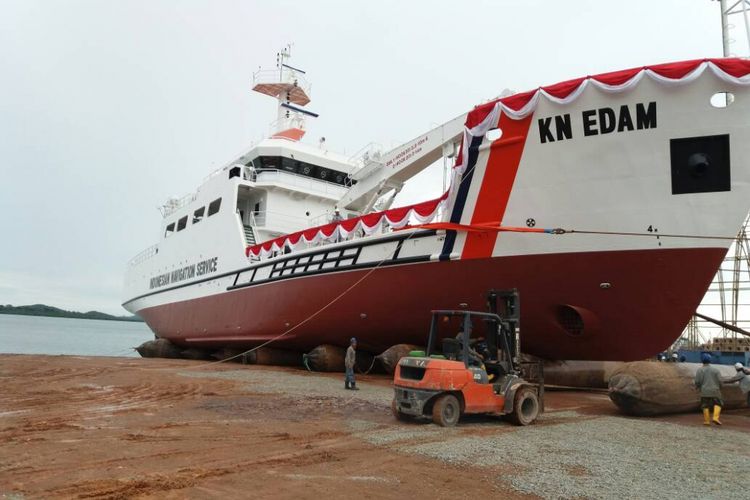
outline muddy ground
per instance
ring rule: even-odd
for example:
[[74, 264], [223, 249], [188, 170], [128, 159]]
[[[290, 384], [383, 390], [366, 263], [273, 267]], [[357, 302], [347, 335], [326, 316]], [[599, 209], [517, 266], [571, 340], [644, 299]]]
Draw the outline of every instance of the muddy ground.
[[[546, 415], [535, 425], [522, 429], [493, 418], [467, 418], [455, 429], [443, 429], [428, 423], [397, 423], [390, 414], [390, 378], [383, 376], [359, 376], [360, 392], [344, 391], [342, 376], [292, 369], [172, 360], [61, 356], [0, 355], [0, 498], [449, 498], [491, 495], [505, 498], [630, 497], [617, 491], [618, 482], [642, 482], [643, 491], [676, 493], [681, 477], [658, 477], [655, 484], [637, 468], [654, 469], [646, 463], [628, 458], [629, 467], [608, 471], [609, 461], [617, 462], [619, 453], [656, 457], [675, 470], [666, 474], [688, 474], [692, 465], [707, 473], [705, 478], [688, 475], [689, 490], [702, 497], [733, 498], [735, 487], [724, 488], [720, 482], [735, 472], [723, 467], [750, 449], [750, 410], [725, 412], [723, 428], [704, 428], [699, 414], [646, 419], [620, 418], [605, 394], [585, 392], [547, 392]], [[719, 454], [709, 460], [722, 474], [712, 476], [690, 443], [706, 438]], [[580, 433], [593, 443], [591, 452], [577, 450], [565, 440]], [[634, 449], [630, 435], [640, 437], [656, 428], [646, 439], [648, 450]], [[623, 429], [621, 434], [607, 434], [611, 428]], [[674, 437], [684, 435], [684, 441], [676, 446]], [[739, 494], [746, 485], [740, 482], [735, 486]]]

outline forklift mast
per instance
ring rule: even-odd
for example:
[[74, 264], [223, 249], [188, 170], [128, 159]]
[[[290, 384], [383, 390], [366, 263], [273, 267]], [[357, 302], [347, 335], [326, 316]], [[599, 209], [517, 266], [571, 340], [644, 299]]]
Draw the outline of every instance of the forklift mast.
[[[497, 356], [498, 348], [503, 352], [504, 359], [494, 359], [492, 360], [509, 363], [507, 368], [511, 370], [518, 367], [520, 358], [520, 297], [516, 288], [508, 290], [490, 290], [487, 294], [487, 311], [502, 318], [503, 322], [494, 322], [488, 323], [488, 328], [495, 328], [494, 335], [489, 335], [487, 339], [488, 349], [492, 357]], [[502, 342], [499, 346], [498, 341]]]

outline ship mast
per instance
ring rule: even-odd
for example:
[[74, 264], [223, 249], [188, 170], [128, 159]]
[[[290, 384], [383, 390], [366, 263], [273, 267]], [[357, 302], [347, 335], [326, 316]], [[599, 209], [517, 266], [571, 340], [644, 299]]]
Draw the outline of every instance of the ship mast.
[[730, 46], [734, 41], [730, 36], [730, 30], [733, 26], [729, 21], [729, 15], [743, 14], [746, 37], [750, 48], [750, 23], [748, 19], [748, 6], [750, 6], [750, 0], [737, 0], [728, 7], [727, 6], [729, 2], [726, 0], [719, 0], [720, 5], [722, 34], [723, 56], [728, 57], [732, 56]]
[[310, 102], [309, 92], [311, 87], [305, 78], [306, 72], [298, 68], [292, 66], [287, 62], [291, 56], [291, 44], [289, 44], [276, 54], [276, 69], [260, 69], [253, 74], [253, 91], [276, 98], [278, 103], [277, 118], [271, 125], [271, 138], [299, 141], [305, 135], [305, 121], [307, 117], [318, 117], [319, 115], [303, 108]]

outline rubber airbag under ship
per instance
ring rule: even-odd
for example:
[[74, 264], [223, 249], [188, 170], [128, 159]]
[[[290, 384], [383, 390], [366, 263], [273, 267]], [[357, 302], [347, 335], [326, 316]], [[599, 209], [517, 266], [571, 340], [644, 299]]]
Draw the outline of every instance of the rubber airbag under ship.
[[[275, 70], [254, 75], [253, 90], [278, 99], [278, 115], [272, 135], [211, 174], [192, 195], [165, 204], [158, 242], [131, 260], [126, 268], [124, 308], [141, 316], [156, 334], [181, 346], [250, 348], [274, 338], [273, 347], [301, 351], [323, 344], [345, 345], [356, 335], [361, 349], [377, 353], [395, 344], [424, 342], [432, 309], [485, 310], [488, 289], [519, 289], [525, 353], [552, 359], [636, 360], [660, 351], [678, 337], [701, 300], [750, 207], [750, 62], [737, 59], [704, 59], [637, 68], [576, 79], [489, 101], [387, 153], [369, 147], [355, 160], [329, 152], [325, 140], [304, 144], [305, 120], [317, 115], [305, 107], [311, 101], [304, 71], [290, 65], [283, 51]], [[453, 165], [444, 195], [406, 208], [389, 206], [404, 182], [443, 156]]]

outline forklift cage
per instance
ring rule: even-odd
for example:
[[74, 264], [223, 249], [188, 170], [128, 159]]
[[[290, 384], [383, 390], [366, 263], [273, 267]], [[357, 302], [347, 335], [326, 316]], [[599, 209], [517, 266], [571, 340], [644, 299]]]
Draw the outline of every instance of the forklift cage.
[[[461, 346], [461, 359], [467, 369], [469, 365], [469, 344], [473, 327], [471, 322], [472, 317], [482, 318], [489, 322], [493, 323], [494, 328], [489, 331], [495, 337], [494, 342], [487, 340], [491, 356], [486, 362], [497, 361], [506, 364], [505, 368], [508, 373], [518, 373], [517, 358], [513, 355], [518, 343], [510, 341], [508, 333], [514, 332], [513, 323], [502, 318], [498, 314], [459, 310], [433, 310], [426, 354], [428, 356], [435, 354], [440, 317], [462, 317], [462, 336], [460, 340]], [[501, 348], [506, 355], [504, 360], [497, 359], [497, 347]], [[498, 335], [502, 343], [501, 347], [497, 345]]]

